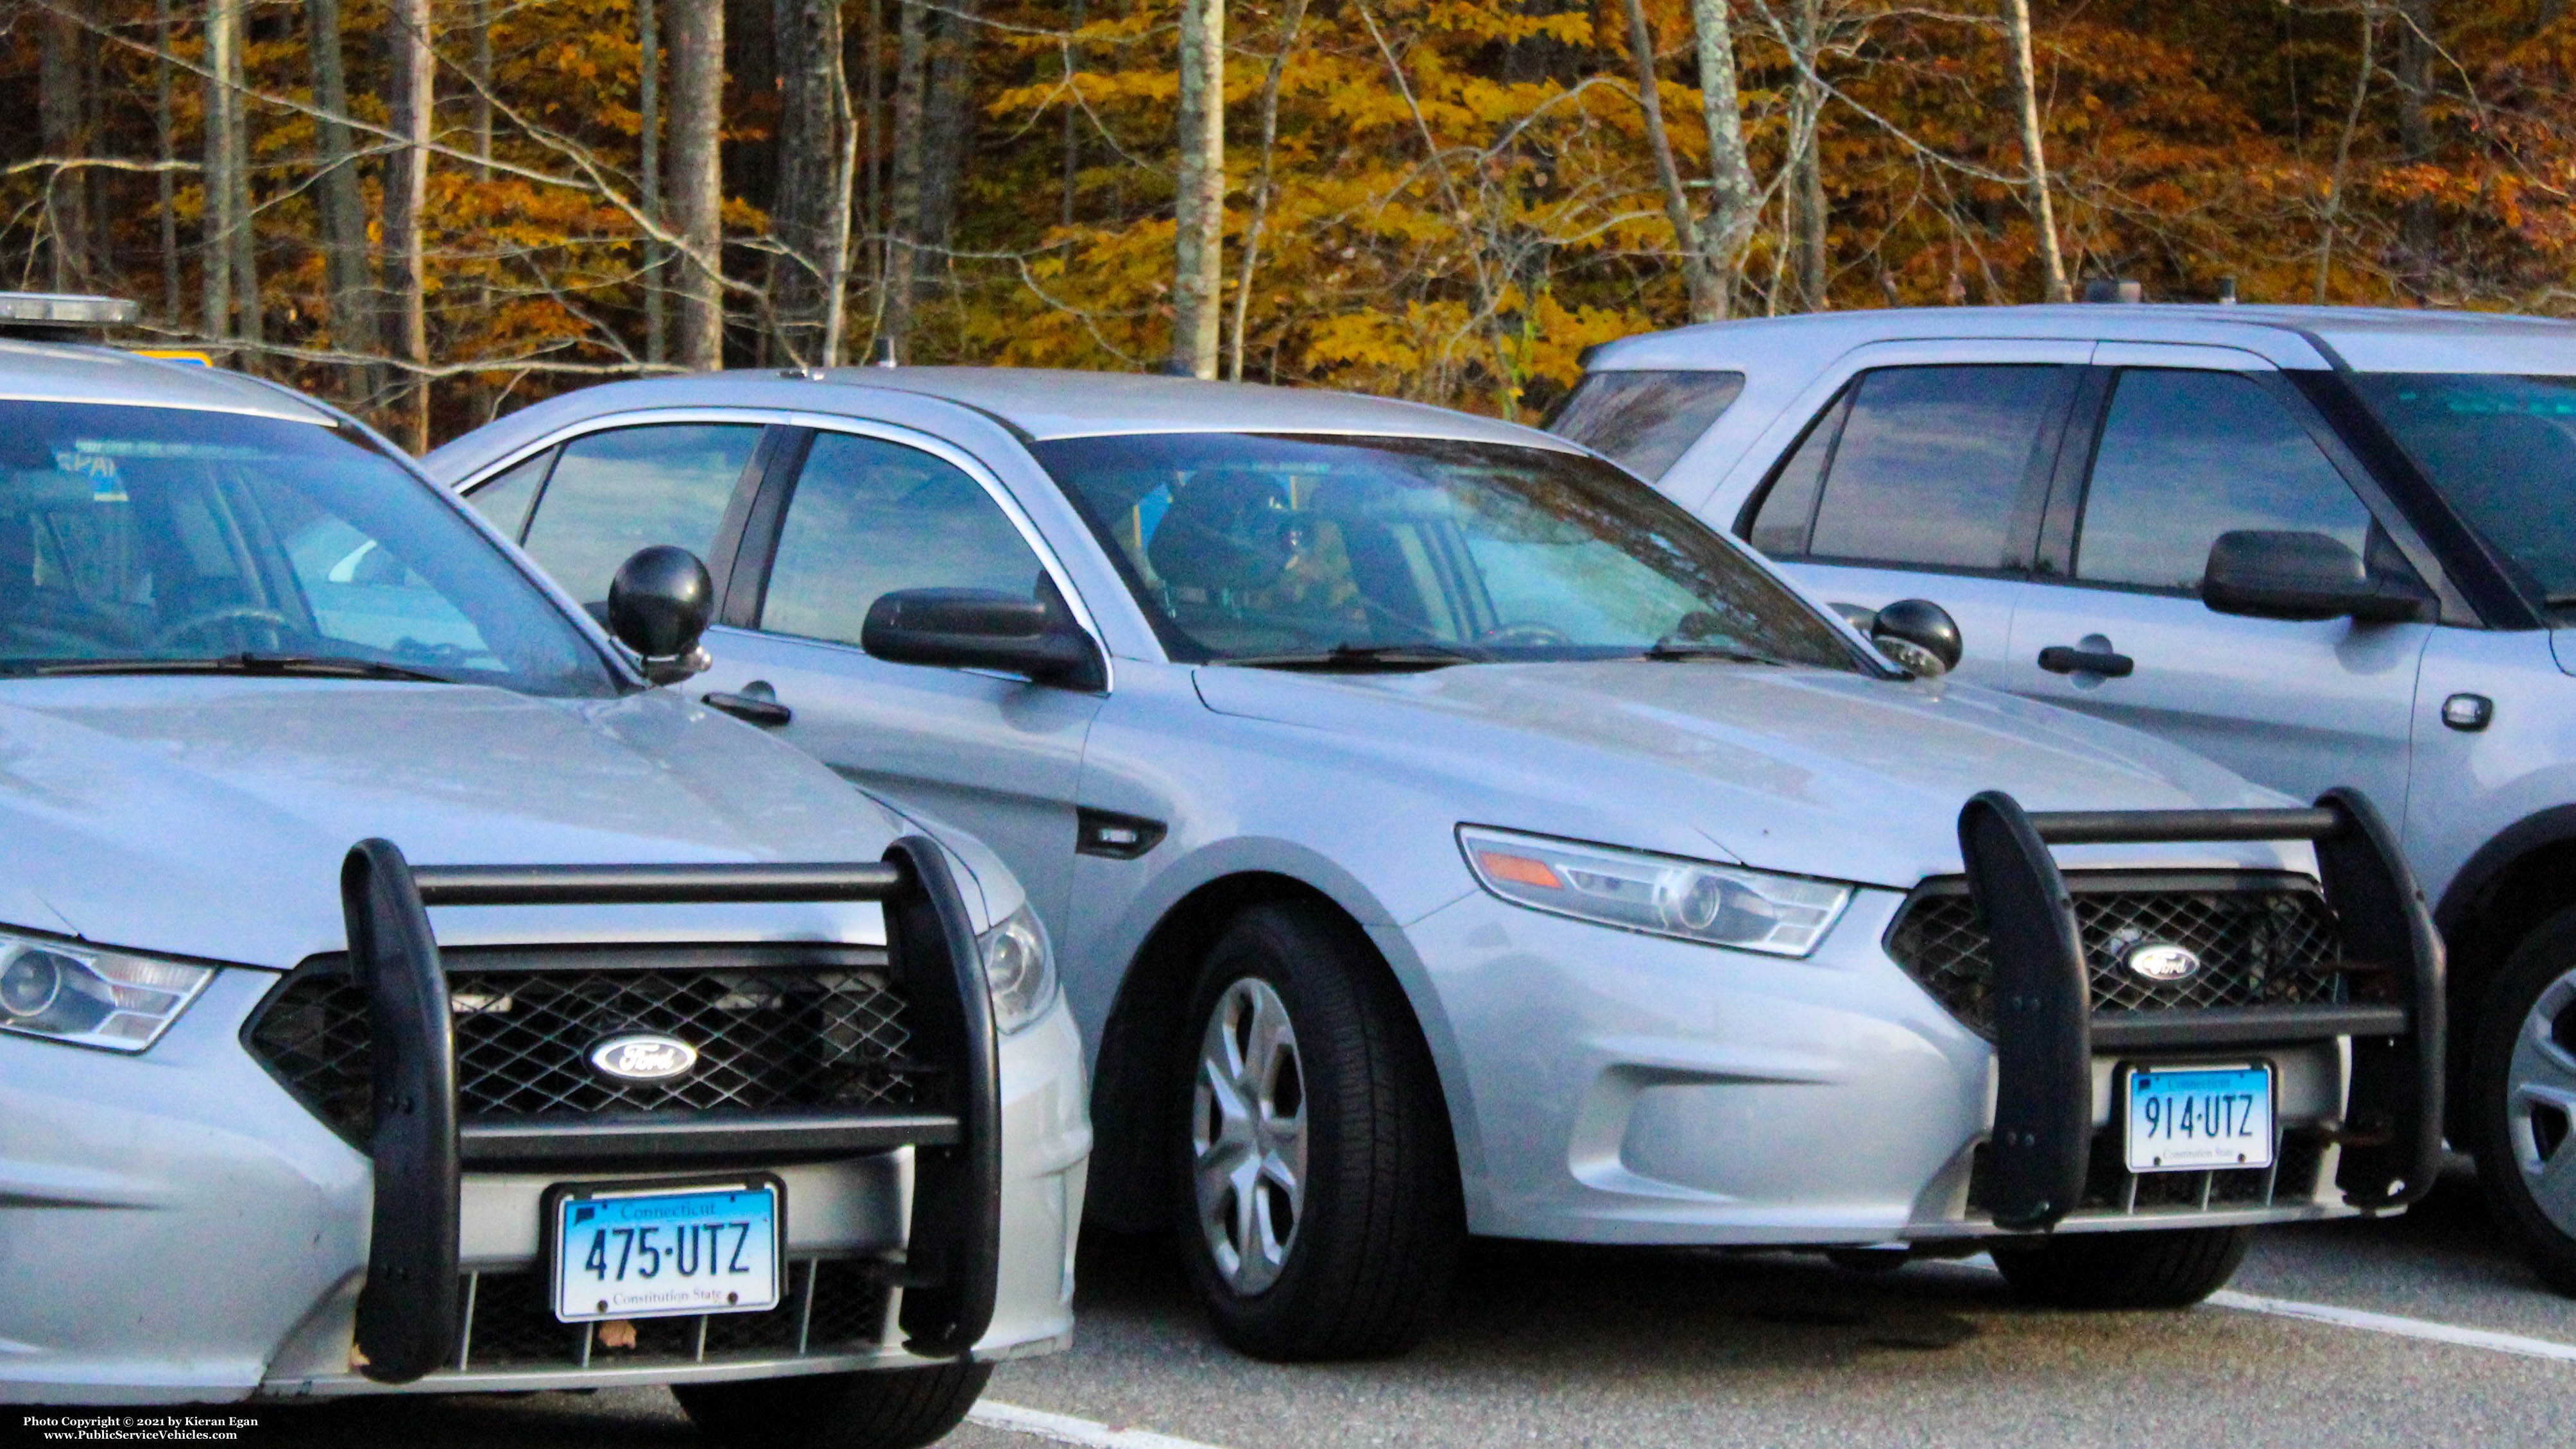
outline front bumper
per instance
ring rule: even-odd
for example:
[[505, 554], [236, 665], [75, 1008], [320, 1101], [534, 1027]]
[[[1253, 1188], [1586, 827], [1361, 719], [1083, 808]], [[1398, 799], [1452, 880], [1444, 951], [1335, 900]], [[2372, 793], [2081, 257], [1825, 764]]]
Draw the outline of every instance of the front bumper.
[[[2003, 1074], [1997, 1049], [1942, 1008], [1881, 947], [1904, 896], [1865, 890], [1814, 957], [1796, 961], [1709, 948], [1549, 917], [1476, 892], [1380, 941], [1426, 985], [1433, 1038], [1461, 1145], [1471, 1229], [1489, 1235], [1606, 1243], [1789, 1246], [1956, 1240], [2008, 1233], [1994, 1211], [1992, 1144]], [[2067, 1232], [2316, 1220], [2394, 1204], [2349, 1194], [2346, 1120], [2360, 1106], [2354, 1041], [2334, 1030], [2237, 1036], [2215, 1028], [2079, 1044], [2065, 1127], [2085, 1150], [2074, 1191], [2048, 1226]], [[2119, 1168], [2115, 1141], [2099, 1154], [2122, 1066], [2261, 1060], [2275, 1069], [2280, 1168], [2253, 1183], [2225, 1174], [2159, 1174], [2133, 1181]]]

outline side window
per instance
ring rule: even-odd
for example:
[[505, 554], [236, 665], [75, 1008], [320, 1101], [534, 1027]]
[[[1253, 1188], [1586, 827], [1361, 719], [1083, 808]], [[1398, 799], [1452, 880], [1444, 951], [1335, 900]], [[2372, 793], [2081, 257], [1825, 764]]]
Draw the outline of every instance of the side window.
[[1649, 481], [1660, 478], [1742, 393], [1746, 375], [1732, 371], [1610, 371], [1586, 375], [1547, 424], [1549, 430], [1602, 452]]
[[588, 434], [566, 443], [538, 501], [522, 542], [535, 561], [577, 599], [603, 600], [614, 571], [636, 550], [656, 544], [675, 544], [707, 557], [736, 486], [757, 449], [763, 429], [757, 424], [656, 424]]
[[474, 488], [466, 497], [467, 502], [505, 535], [516, 541], [524, 531], [529, 507], [557, 451], [549, 447]]
[[1773, 557], [1793, 557], [1805, 553], [1828, 460], [1847, 413], [1854, 389], [1846, 386], [1819, 415], [1774, 476], [1764, 495], [1747, 541], [1758, 551]]
[[932, 454], [883, 440], [824, 432], [815, 438], [788, 503], [765, 597], [760, 627], [773, 632], [851, 644], [858, 642], [868, 609], [884, 592], [921, 587], [980, 588], [1031, 597], [1037, 588], [1042, 566], [1011, 520], [975, 480]]
[[1932, 567], [1997, 569], [2017, 563], [2015, 543], [2037, 497], [2038, 470], [2046, 465], [2076, 369], [2042, 365], [1969, 365], [1879, 369], [1860, 377], [1829, 461], [1807, 551], [1813, 556]]
[[2197, 592], [2211, 545], [2220, 533], [2238, 529], [2302, 530], [2329, 534], [2367, 558], [2371, 545], [2372, 516], [2297, 420], [2253, 378], [2229, 372], [2139, 369], [2120, 374], [2104, 422], [2085, 498], [2074, 572], [2078, 580]]

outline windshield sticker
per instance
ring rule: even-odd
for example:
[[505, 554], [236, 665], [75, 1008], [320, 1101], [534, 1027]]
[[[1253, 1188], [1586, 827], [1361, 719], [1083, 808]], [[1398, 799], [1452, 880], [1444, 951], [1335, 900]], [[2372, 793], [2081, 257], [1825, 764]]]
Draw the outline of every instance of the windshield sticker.
[[81, 452], [59, 452], [54, 455], [56, 467], [60, 471], [89, 479], [92, 484], [92, 502], [97, 503], [123, 503], [129, 501], [115, 457]]

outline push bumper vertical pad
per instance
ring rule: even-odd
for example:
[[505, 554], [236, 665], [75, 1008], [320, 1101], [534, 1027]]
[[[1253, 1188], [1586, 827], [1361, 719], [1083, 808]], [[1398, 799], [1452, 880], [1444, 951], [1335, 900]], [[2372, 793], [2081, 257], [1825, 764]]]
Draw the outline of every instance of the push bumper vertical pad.
[[889, 957], [914, 993], [953, 1073], [954, 1140], [920, 1147], [902, 1316], [908, 1349], [929, 1358], [967, 1353], [989, 1327], [995, 1301], [999, 1253], [1000, 1143], [997, 1045], [971, 925], [941, 849], [924, 836], [899, 839], [880, 862], [844, 864], [583, 865], [410, 867], [392, 842], [364, 840], [346, 858], [341, 882], [352, 970], [367, 996], [371, 1037], [374, 1197], [368, 1272], [357, 1306], [356, 1347], [362, 1372], [383, 1383], [412, 1383], [447, 1362], [459, 1338], [459, 1143], [450, 1002], [426, 907], [869, 901], [886, 906]]
[[2382, 1004], [2346, 1017], [2375, 1024], [2353, 1035], [2353, 1070], [2337, 1180], [2349, 1203], [2367, 1210], [2404, 1205], [2430, 1189], [2440, 1150], [2443, 1045], [2442, 956], [2428, 910], [2383, 821], [2358, 792], [2337, 788], [2309, 809], [2030, 813], [2004, 792], [1982, 792], [1963, 807], [1958, 829], [1970, 892], [1992, 940], [1998, 1088], [1991, 1144], [1992, 1184], [1987, 1205], [1997, 1226], [2027, 1231], [2051, 1228], [2079, 1202], [2090, 1154], [2092, 1026], [2089, 974], [2071, 898], [2049, 845], [2301, 839], [2315, 843], [2323, 886], [2352, 959], [2339, 964]]

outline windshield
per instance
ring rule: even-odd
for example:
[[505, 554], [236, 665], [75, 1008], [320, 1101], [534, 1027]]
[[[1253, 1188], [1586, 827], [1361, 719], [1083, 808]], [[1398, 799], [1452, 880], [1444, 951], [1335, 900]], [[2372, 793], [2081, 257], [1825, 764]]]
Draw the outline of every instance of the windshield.
[[1175, 658], [1198, 661], [1377, 651], [1513, 660], [1632, 656], [1658, 646], [1853, 671], [1857, 655], [1814, 611], [1762, 568], [1652, 490], [1596, 459], [1546, 449], [1425, 439], [1213, 434], [1122, 435], [1042, 443], [1034, 449], [1110, 548]]
[[244, 665], [281, 670], [317, 661], [556, 695], [609, 695], [618, 682], [598, 653], [530, 580], [426, 484], [349, 436], [322, 426], [249, 416], [123, 405], [0, 402], [0, 673], [113, 672], [126, 668]]
[[2523, 574], [2525, 584], [2556, 609], [2576, 609], [2576, 377], [2442, 374], [2361, 374], [2352, 379], [2365, 400], [2459, 513]]

